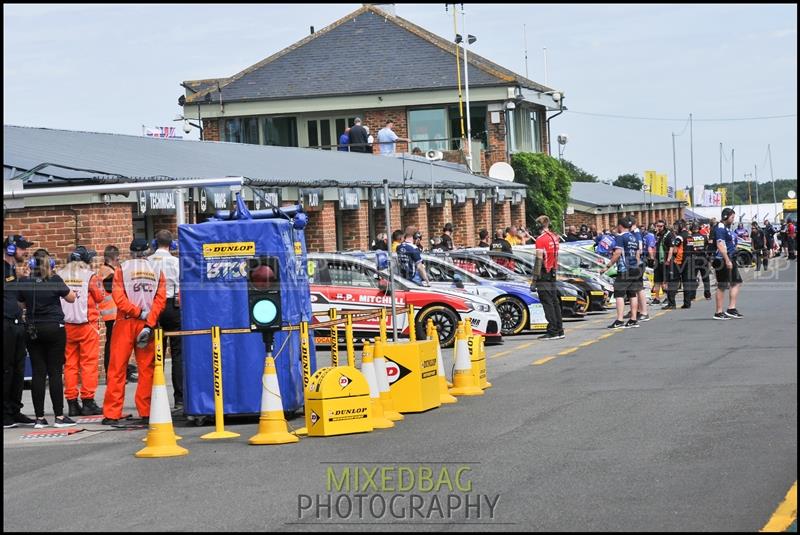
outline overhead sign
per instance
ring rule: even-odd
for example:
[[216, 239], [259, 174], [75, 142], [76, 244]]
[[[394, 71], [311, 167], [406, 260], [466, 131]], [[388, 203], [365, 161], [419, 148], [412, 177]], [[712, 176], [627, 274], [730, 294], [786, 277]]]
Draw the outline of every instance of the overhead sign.
[[273, 207], [278, 208], [281, 206], [281, 188], [258, 188], [253, 190], [253, 206], [255, 210], [268, 209]]
[[358, 210], [360, 207], [360, 192], [358, 188], [339, 188], [339, 210]]
[[404, 190], [403, 201], [403, 208], [418, 208], [419, 204], [420, 195], [418, 190], [408, 189]]
[[176, 211], [176, 194], [174, 190], [140, 190], [138, 193], [138, 206], [140, 215], [157, 215], [174, 214]]
[[[371, 189], [371, 204], [373, 209], [378, 209], [385, 208], [386, 205], [385, 192], [383, 188], [378, 189]], [[389, 199], [389, 204], [391, 208], [391, 199]]]
[[497, 189], [496, 192], [495, 198], [494, 200], [495, 204], [501, 204], [505, 202], [505, 197], [506, 193], [505, 190], [501, 189]]
[[467, 200], [467, 189], [454, 189], [453, 192], [453, 206], [461, 206], [466, 204]]
[[229, 210], [233, 209], [235, 198], [235, 193], [228, 187], [220, 187], [216, 188], [198, 188], [198, 205], [200, 213], [209, 214], [213, 214], [217, 210]]
[[793, 211], [797, 211], [797, 200], [795, 197], [794, 199], [790, 198], [788, 199], [784, 199], [783, 202], [783, 211], [786, 212]]
[[440, 208], [444, 206], [445, 196], [444, 191], [438, 191], [434, 190], [430, 198], [430, 207]]
[[487, 194], [485, 190], [477, 190], [475, 195], [474, 202], [477, 205], [482, 205], [486, 203], [486, 200]]
[[514, 190], [512, 193], [511, 197], [511, 201], [512, 205], [517, 205], [521, 203], [522, 201], [522, 192], [518, 190]]
[[307, 212], [322, 211], [323, 193], [322, 189], [300, 189], [300, 201], [305, 211]]

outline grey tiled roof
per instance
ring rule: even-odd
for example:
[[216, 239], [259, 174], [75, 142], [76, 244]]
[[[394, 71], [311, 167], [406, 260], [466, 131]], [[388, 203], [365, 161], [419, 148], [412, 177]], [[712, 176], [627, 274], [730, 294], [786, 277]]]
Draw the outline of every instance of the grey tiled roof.
[[605, 206], [623, 204], [641, 204], [644, 202], [657, 204], [672, 203], [681, 203], [677, 199], [655, 195], [645, 194], [641, 191], [618, 187], [602, 183], [573, 182], [571, 187], [570, 200], [572, 202], [593, 206]]
[[404, 161], [394, 157], [287, 147], [266, 146], [208, 141], [173, 140], [124, 135], [22, 127], [4, 125], [3, 160], [4, 167], [27, 171], [44, 163], [54, 164], [40, 169], [33, 182], [42, 182], [42, 177], [55, 176], [54, 186], [64, 183], [57, 178], [84, 180], [111, 180], [159, 177], [163, 179], [218, 178], [229, 176], [243, 176], [263, 185], [288, 186], [363, 186], [380, 185], [385, 178], [394, 186], [403, 185], [403, 171], [407, 178], [405, 186], [427, 187], [431, 185], [431, 170], [436, 185], [460, 188], [490, 188], [496, 186], [506, 189], [516, 189], [524, 186], [470, 174], [449, 164], [439, 165], [411, 159]]
[[[404, 19], [389, 15], [372, 6], [365, 6], [314, 34], [221, 82], [223, 102], [311, 97], [455, 88], [457, 84], [454, 43], [439, 37]], [[514, 84], [542, 91], [550, 90], [475, 54], [469, 54], [469, 81], [471, 87], [493, 86]], [[219, 96], [215, 85], [205, 87], [216, 101]], [[187, 96], [187, 101], [194, 102], [205, 95], [201, 93]]]

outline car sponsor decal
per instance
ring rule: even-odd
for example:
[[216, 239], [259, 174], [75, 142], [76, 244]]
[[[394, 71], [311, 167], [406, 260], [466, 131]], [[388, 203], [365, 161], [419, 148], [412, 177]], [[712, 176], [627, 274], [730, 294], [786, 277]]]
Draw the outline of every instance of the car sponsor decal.
[[256, 252], [255, 242], [231, 242], [229, 243], [219, 243], [203, 244], [203, 258], [229, 257], [254, 257]]

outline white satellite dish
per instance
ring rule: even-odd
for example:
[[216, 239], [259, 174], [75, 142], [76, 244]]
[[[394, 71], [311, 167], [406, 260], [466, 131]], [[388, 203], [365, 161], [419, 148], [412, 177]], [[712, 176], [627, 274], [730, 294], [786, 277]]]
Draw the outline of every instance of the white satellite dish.
[[789, 190], [787, 194], [788, 198], [793, 199], [796, 197], [796, 192], [793, 190]]
[[496, 162], [490, 167], [488, 175], [491, 179], [492, 178], [499, 180], [511, 182], [514, 180], [515, 174], [513, 167], [507, 163], [503, 162]]

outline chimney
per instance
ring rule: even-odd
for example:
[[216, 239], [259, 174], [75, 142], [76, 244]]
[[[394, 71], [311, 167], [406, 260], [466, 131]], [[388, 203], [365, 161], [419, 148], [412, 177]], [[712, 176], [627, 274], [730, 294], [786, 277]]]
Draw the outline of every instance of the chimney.
[[395, 4], [362, 4], [365, 6], [371, 5], [372, 6], [379, 9], [387, 14], [392, 16], [396, 16]]
[[313, 35], [315, 32], [314, 26], [310, 26], [310, 35]]

